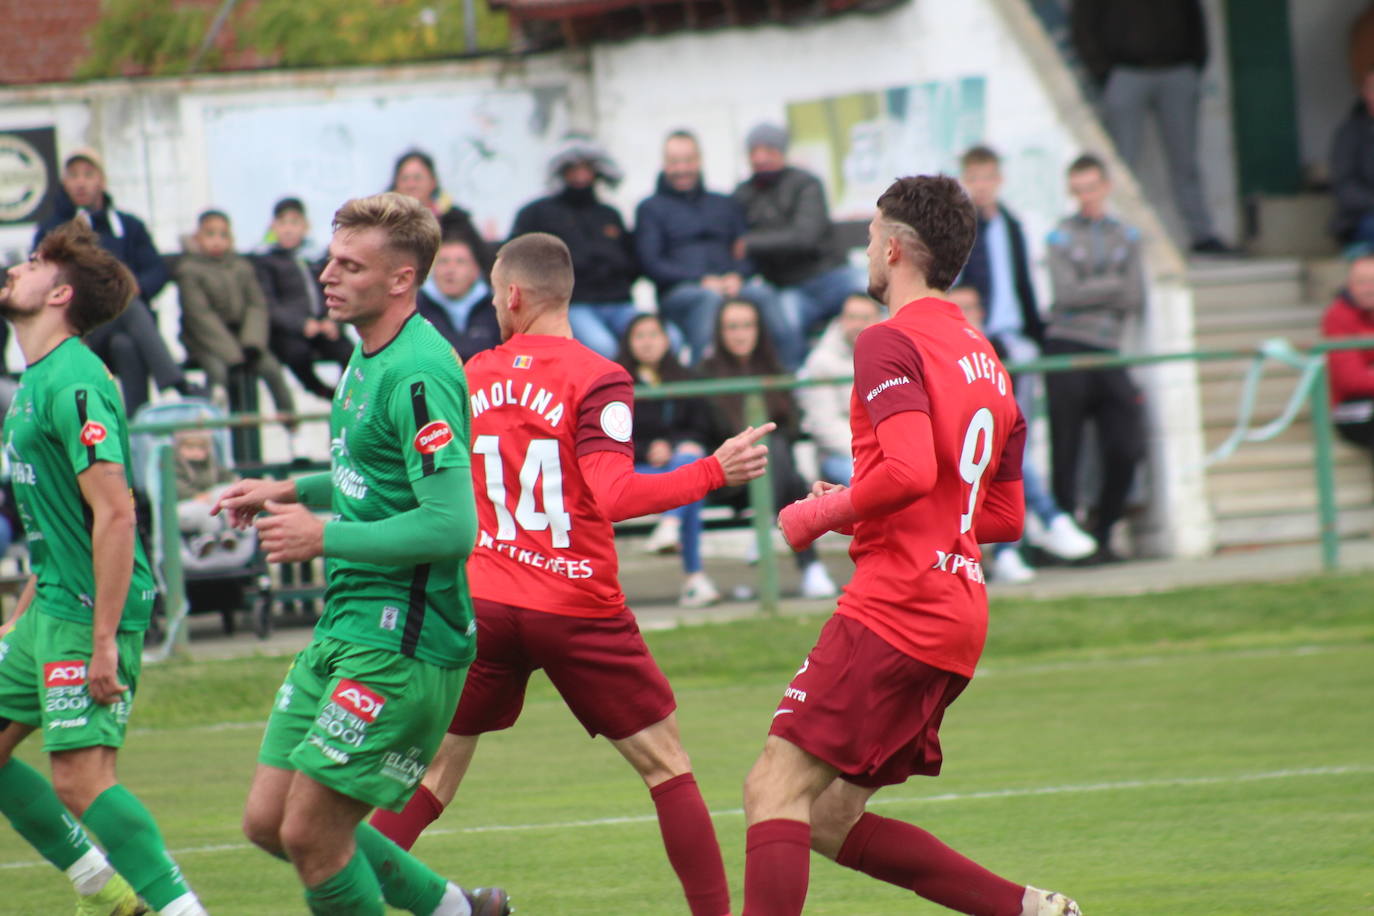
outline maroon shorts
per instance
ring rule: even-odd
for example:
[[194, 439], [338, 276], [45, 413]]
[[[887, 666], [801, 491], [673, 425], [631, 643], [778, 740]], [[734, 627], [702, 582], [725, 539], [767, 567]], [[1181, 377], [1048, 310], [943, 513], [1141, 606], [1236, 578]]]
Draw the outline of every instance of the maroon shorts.
[[818, 641], [789, 686], [773, 717], [770, 734], [778, 736], [837, 768], [845, 779], [858, 785], [873, 788], [902, 783], [911, 775], [938, 776], [942, 761], [938, 732], [946, 708], [955, 700], [968, 683], [968, 678], [930, 666], [901, 653], [855, 619], [835, 614], [824, 627]]
[[470, 668], [448, 732], [470, 736], [511, 727], [520, 715], [530, 673], [542, 667], [575, 716], [591, 736], [603, 735], [612, 740], [624, 739], [662, 720], [675, 710], [675, 699], [665, 676], [653, 659], [632, 615], [627, 611], [610, 618], [583, 618], [530, 610], [475, 598], [478, 655]]

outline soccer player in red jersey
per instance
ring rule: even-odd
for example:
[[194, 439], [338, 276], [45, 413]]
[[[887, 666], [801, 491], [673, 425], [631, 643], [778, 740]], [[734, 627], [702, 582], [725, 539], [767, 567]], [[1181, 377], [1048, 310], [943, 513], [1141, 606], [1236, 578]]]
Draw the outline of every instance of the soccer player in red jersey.
[[478, 650], [447, 737], [417, 792], [400, 815], [379, 811], [371, 823], [407, 849], [453, 798], [482, 733], [511, 727], [520, 713], [529, 673], [542, 667], [590, 736], [605, 735], [645, 781], [655, 804], [668, 858], [680, 878], [692, 916], [724, 916], [730, 909], [728, 889], [715, 832], [679, 737], [673, 692], [645, 645], [619, 585], [612, 523], [694, 502], [716, 487], [740, 484], [763, 474], [767, 448], [758, 442], [774, 425], [747, 429], [722, 444], [714, 454], [666, 474], [636, 475], [633, 465], [633, 381], [624, 369], [575, 341], [567, 318], [574, 271], [566, 245], [554, 236], [530, 232], [502, 247], [493, 270], [494, 299], [504, 344], [474, 356], [465, 367], [471, 394], [473, 471], [479, 522], [478, 542], [467, 567], [478, 625]]
[[801, 913], [807, 890], [810, 850], [960, 912], [982, 916], [1069, 916], [1080, 911], [1068, 897], [1004, 880], [914, 826], [865, 812], [867, 801], [880, 787], [904, 782], [910, 775], [938, 775], [942, 759], [937, 735], [945, 710], [968, 684], [984, 645], [988, 608], [978, 544], [1017, 539], [1024, 513], [1020, 467], [1026, 429], [1008, 377], [987, 340], [967, 324], [957, 306], [940, 298], [965, 263], [975, 236], [974, 206], [952, 178], [923, 176], [899, 179], [880, 198], [869, 232], [870, 295], [887, 305], [892, 316], [857, 337], [851, 415], [855, 472], [851, 488], [818, 482], [809, 497], [782, 509], [778, 522], [792, 549], [802, 549], [828, 530], [851, 532], [855, 575], [775, 712], [764, 750], [745, 782], [747, 845], [744, 916], [794, 916]]

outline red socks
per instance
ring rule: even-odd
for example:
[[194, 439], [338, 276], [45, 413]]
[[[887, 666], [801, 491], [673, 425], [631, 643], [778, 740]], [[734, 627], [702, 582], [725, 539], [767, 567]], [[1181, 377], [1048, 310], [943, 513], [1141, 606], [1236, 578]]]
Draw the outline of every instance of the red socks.
[[709, 814], [693, 775], [688, 773], [670, 779], [651, 788], [650, 793], [654, 802], [668, 859], [681, 881], [692, 916], [726, 916], [730, 911], [729, 892], [719, 846]]
[[848, 835], [836, 859], [839, 864], [906, 889], [946, 907], [973, 916], [1021, 916], [1024, 886], [1007, 881], [948, 847], [931, 834], [910, 824], [865, 812]]
[[760, 822], [748, 828], [746, 840], [745, 895], [743, 916], [800, 916], [805, 901], [809, 879], [810, 841], [810, 824], [781, 818]]
[[412, 848], [420, 833], [442, 814], [444, 806], [422, 783], [416, 790], [404, 809], [398, 813], [382, 809], [376, 810], [370, 820], [370, 825], [407, 852]]

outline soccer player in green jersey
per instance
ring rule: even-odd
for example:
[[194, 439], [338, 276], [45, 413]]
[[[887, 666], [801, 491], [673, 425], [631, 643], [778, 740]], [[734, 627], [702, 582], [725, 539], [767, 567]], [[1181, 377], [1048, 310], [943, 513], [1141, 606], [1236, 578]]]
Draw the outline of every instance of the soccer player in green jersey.
[[[8, 271], [0, 297], [0, 311], [11, 324], [28, 366], [3, 424], [3, 442], [34, 571], [21, 595], [15, 617], [0, 629], [0, 811], [36, 850], [70, 877], [79, 896], [77, 913], [123, 916], [147, 912], [135, 890], [160, 914], [194, 916], [205, 912], [167, 852], [155, 821], [141, 802], [116, 780], [116, 752], [122, 745], [139, 678], [143, 637], [156, 591], [150, 568], [135, 531], [135, 510], [126, 475], [129, 458], [127, 424], [116, 385], [101, 361], [80, 340], [81, 335], [118, 315], [131, 301], [137, 286], [128, 269], [101, 248], [90, 229], [74, 220], [45, 237], [29, 261]], [[12, 755], [16, 745], [38, 728], [51, 762], [52, 782]], [[104, 854], [92, 844], [73, 813], [105, 848]]]
[[[400, 810], [418, 784], [446, 731], [475, 650], [475, 624], [464, 570], [477, 534], [469, 455], [469, 406], [462, 364], [442, 336], [415, 311], [416, 296], [440, 245], [439, 225], [429, 210], [407, 197], [388, 193], [347, 202], [337, 213], [323, 280], [329, 318], [354, 325], [361, 337], [333, 398], [331, 422], [332, 471], [291, 481], [246, 480], [228, 488], [218, 504], [240, 527], [254, 521], [270, 562], [297, 562], [326, 557], [326, 606], [311, 644], [297, 656], [279, 691], [267, 725], [245, 814], [245, 833], [259, 846], [294, 863], [312, 914], [383, 914], [385, 903], [422, 916], [501, 916], [509, 911], [504, 890], [488, 888], [468, 892], [440, 877], [362, 820], [375, 807]], [[311, 509], [329, 509], [334, 519], [323, 523]]]

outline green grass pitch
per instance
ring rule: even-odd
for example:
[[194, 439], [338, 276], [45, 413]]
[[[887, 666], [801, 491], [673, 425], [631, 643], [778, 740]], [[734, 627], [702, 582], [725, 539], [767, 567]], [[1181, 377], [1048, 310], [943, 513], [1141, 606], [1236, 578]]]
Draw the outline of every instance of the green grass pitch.
[[[994, 601], [991, 638], [979, 675], [945, 720], [945, 775], [884, 790], [875, 798], [877, 813], [912, 820], [1006, 877], [1068, 892], [1090, 916], [1167, 913], [1176, 916], [1374, 913], [1374, 577], [1365, 575], [1102, 600]], [[513, 730], [486, 737], [455, 804], [415, 848], [420, 857], [462, 884], [500, 883], [510, 889], [521, 916], [687, 913], [662, 849], [648, 794], [606, 742], [588, 740], [543, 678], [535, 678], [523, 719]], [[121, 768], [122, 780], [150, 806], [185, 872], [215, 916], [304, 913], [300, 890], [289, 867], [246, 846], [237, 826], [263, 719], [286, 660], [255, 658], [195, 664], [176, 662], [146, 670]], [[761, 745], [777, 697], [819, 631], [820, 617], [704, 625], [648, 635], [677, 690], [684, 738], [716, 822], [737, 907], [743, 871], [742, 779]], [[813, 856], [808, 913], [853, 916], [947, 911]], [[9, 829], [0, 827], [0, 914], [70, 913], [70, 886]], [[20, 755], [39, 763], [37, 738]]]

